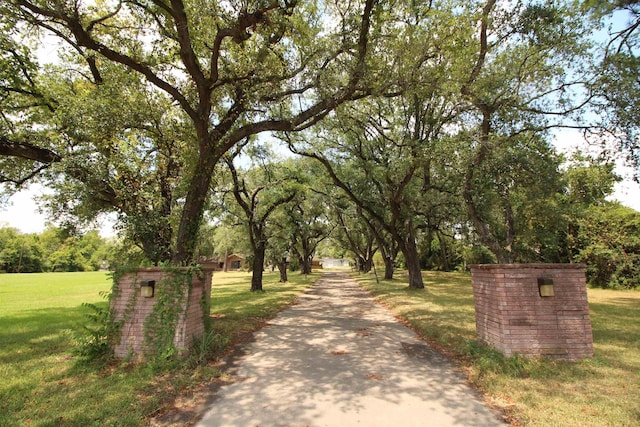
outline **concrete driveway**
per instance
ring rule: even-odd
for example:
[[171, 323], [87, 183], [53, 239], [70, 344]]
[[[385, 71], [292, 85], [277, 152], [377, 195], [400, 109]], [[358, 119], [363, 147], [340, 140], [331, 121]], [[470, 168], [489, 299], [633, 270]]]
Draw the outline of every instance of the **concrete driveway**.
[[433, 351], [409, 329], [397, 321], [387, 309], [375, 303], [373, 298], [343, 272], [328, 272], [294, 305], [282, 312], [255, 336], [255, 341], [247, 345], [245, 355], [236, 360], [236, 381], [220, 388], [214, 401], [197, 425], [201, 427], [226, 426], [259, 427], [280, 426], [392, 426], [493, 426], [504, 425], [499, 415], [485, 406], [480, 395], [465, 384], [464, 377], [442, 356]]

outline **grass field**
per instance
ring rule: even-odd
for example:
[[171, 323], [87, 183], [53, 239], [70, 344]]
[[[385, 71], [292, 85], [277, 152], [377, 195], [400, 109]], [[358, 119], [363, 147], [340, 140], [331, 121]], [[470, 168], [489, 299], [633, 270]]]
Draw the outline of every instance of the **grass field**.
[[[89, 273], [64, 273], [0, 275], [0, 427], [27, 426], [139, 426], [174, 398], [193, 385], [210, 380], [221, 374], [213, 364], [198, 366], [192, 364], [161, 371], [144, 365], [80, 363], [71, 351], [76, 345], [71, 332], [79, 330], [89, 312], [81, 303], [88, 302], [106, 307], [106, 303], [99, 293], [110, 289], [110, 281], [104, 272]], [[317, 276], [304, 276], [290, 273], [290, 283], [278, 284], [278, 274], [265, 274], [264, 293], [250, 293], [250, 275], [246, 273], [217, 273], [213, 279], [212, 306], [216, 343], [230, 344], [243, 334], [256, 328], [294, 300]], [[218, 345], [218, 351], [226, 351]]]
[[[378, 284], [368, 275], [359, 276], [360, 281], [430, 341], [461, 363], [476, 386], [484, 391], [492, 403], [507, 410], [514, 425], [549, 426], [640, 426], [640, 292], [589, 290], [596, 357], [579, 363], [565, 363], [548, 360], [507, 359], [476, 344], [473, 302], [469, 274], [424, 272], [426, 290], [409, 290], [404, 277]], [[75, 345], [69, 330], [78, 330], [88, 312], [81, 304], [85, 302], [105, 304], [99, 293], [109, 289], [110, 282], [104, 273], [52, 273], [48, 274], [0, 275], [0, 426], [140, 426], [176, 397], [200, 383], [209, 381], [220, 374], [215, 365], [190, 365], [159, 371], [146, 366], [123, 364], [81, 364], [71, 351]], [[264, 293], [248, 293], [250, 277], [247, 273], [219, 273], [213, 277], [212, 312], [216, 347], [221, 352], [220, 344], [228, 344], [257, 328], [288, 304], [318, 276], [290, 275], [291, 283], [277, 284], [278, 274], [266, 274]]]
[[508, 359], [475, 343], [475, 317], [470, 277], [468, 274], [424, 272], [425, 290], [409, 290], [407, 279], [399, 274], [397, 279], [377, 283], [371, 275], [354, 276], [386, 305], [432, 343], [459, 361], [464, 367], [474, 385], [486, 393], [490, 402], [506, 410], [513, 425], [546, 426], [640, 426], [640, 292], [589, 289], [590, 315], [593, 328], [595, 357], [578, 363], [559, 362], [547, 359], [533, 360], [516, 357]]

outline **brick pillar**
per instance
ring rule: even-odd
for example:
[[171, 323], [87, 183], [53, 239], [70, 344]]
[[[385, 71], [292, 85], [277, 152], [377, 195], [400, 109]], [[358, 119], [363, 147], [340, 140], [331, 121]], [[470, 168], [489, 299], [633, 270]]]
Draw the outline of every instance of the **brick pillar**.
[[[569, 360], [578, 360], [593, 356], [593, 342], [586, 288], [585, 265], [581, 264], [498, 264], [494, 265], [471, 265], [476, 317], [476, 332], [479, 340], [493, 347], [505, 355], [546, 356]], [[547, 285], [553, 285], [553, 296], [541, 296], [540, 285]]]
[[[142, 355], [146, 349], [144, 325], [147, 318], [152, 312], [158, 292], [162, 292], [162, 282], [167, 272], [159, 268], [141, 268], [135, 272], [124, 275], [120, 280], [118, 286], [118, 291], [113, 294], [111, 302], [111, 308], [115, 313], [115, 321], [124, 320], [120, 333], [120, 340], [115, 346], [114, 351], [116, 356], [122, 358], [131, 354], [136, 355]], [[195, 337], [202, 337], [204, 333], [204, 317], [203, 307], [209, 307], [213, 269], [205, 266], [200, 273], [193, 275], [191, 290], [185, 289], [184, 302], [174, 336], [173, 343], [182, 354], [186, 354], [190, 345]], [[154, 297], [144, 297], [141, 293], [141, 283], [147, 281], [155, 281], [155, 290]]]

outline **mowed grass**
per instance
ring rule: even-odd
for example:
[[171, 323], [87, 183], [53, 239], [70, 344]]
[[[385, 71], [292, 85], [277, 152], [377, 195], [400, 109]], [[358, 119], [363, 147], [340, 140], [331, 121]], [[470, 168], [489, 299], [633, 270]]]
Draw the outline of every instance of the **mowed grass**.
[[266, 273], [263, 286], [264, 292], [249, 292], [251, 276], [242, 272], [221, 272], [215, 274], [212, 283], [211, 314], [213, 319], [212, 324], [213, 332], [228, 337], [233, 337], [237, 340], [242, 339], [244, 334], [254, 331], [264, 325], [265, 321], [272, 318], [285, 307], [294, 302], [297, 297], [320, 277], [320, 273], [307, 276], [294, 272], [288, 274], [289, 283], [279, 283], [279, 272]]
[[463, 366], [473, 384], [487, 395], [488, 402], [504, 410], [508, 420], [514, 425], [543, 426], [640, 426], [640, 292], [590, 289], [588, 293], [594, 340], [595, 357], [577, 363], [561, 362], [546, 358], [530, 360], [522, 357], [507, 358], [476, 343], [474, 307], [470, 275], [462, 273], [423, 272], [426, 290], [408, 290], [406, 275], [399, 274], [393, 281], [381, 281], [379, 285], [371, 275], [353, 276], [430, 342], [455, 359]]
[[[195, 385], [215, 379], [220, 373], [213, 359], [204, 365], [195, 365], [192, 360], [162, 371], [145, 365], [135, 365], [124, 362], [83, 364], [72, 354], [75, 344], [71, 331], [79, 331], [91, 311], [81, 305], [86, 302], [106, 307], [106, 302], [99, 294], [110, 289], [111, 281], [104, 272], [90, 273], [64, 273], [0, 275], [0, 426], [137, 426], [146, 424], [150, 417], [161, 411], [177, 396]], [[228, 351], [231, 344], [244, 334], [257, 328], [291, 302], [319, 276], [289, 275], [290, 283], [279, 285], [277, 273], [265, 274], [264, 292], [249, 293], [251, 275], [247, 273], [215, 273], [213, 283], [212, 301], [213, 327], [216, 334], [216, 356]]]

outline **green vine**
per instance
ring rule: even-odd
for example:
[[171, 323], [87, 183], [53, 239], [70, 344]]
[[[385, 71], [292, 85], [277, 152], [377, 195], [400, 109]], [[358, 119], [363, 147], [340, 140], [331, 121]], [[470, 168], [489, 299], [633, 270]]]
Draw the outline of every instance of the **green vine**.
[[[203, 273], [199, 265], [185, 268], [162, 267], [163, 278], [155, 287], [155, 303], [151, 313], [146, 318], [143, 325], [145, 344], [144, 356], [151, 363], [167, 361], [174, 358], [178, 353], [174, 340], [177, 327], [181, 317], [188, 309], [189, 300], [192, 290], [192, 280], [195, 275], [199, 276]], [[101, 294], [107, 300], [107, 308], [87, 303], [83, 305], [92, 311], [85, 316], [90, 320], [89, 325], [82, 325], [79, 333], [74, 332], [72, 337], [76, 343], [74, 353], [88, 361], [97, 359], [104, 360], [111, 358], [116, 344], [120, 341], [123, 326], [130, 320], [134, 312], [138, 297], [138, 292], [132, 292], [126, 304], [124, 312], [117, 321], [115, 311], [111, 309], [111, 300], [121, 295], [120, 281], [127, 274], [137, 275], [137, 268], [131, 267], [117, 268], [111, 275], [113, 283], [111, 292]], [[199, 301], [202, 311], [206, 337], [211, 328], [210, 311], [210, 299], [205, 291]]]
[[202, 295], [200, 300], [200, 304], [202, 312], [202, 318], [204, 326], [204, 335], [208, 334], [212, 329], [212, 322], [210, 314], [211, 312], [211, 303], [210, 292], [206, 292], [206, 283], [205, 285], [205, 289], [203, 289]]
[[172, 359], [176, 356], [178, 350], [175, 346], [174, 341], [175, 332], [181, 315], [188, 310], [188, 304], [192, 289], [192, 277], [200, 272], [199, 265], [185, 268], [163, 267], [163, 280], [156, 284], [155, 291], [156, 301], [152, 311], [146, 319], [143, 326], [145, 337], [145, 355], [149, 361], [159, 361]]

